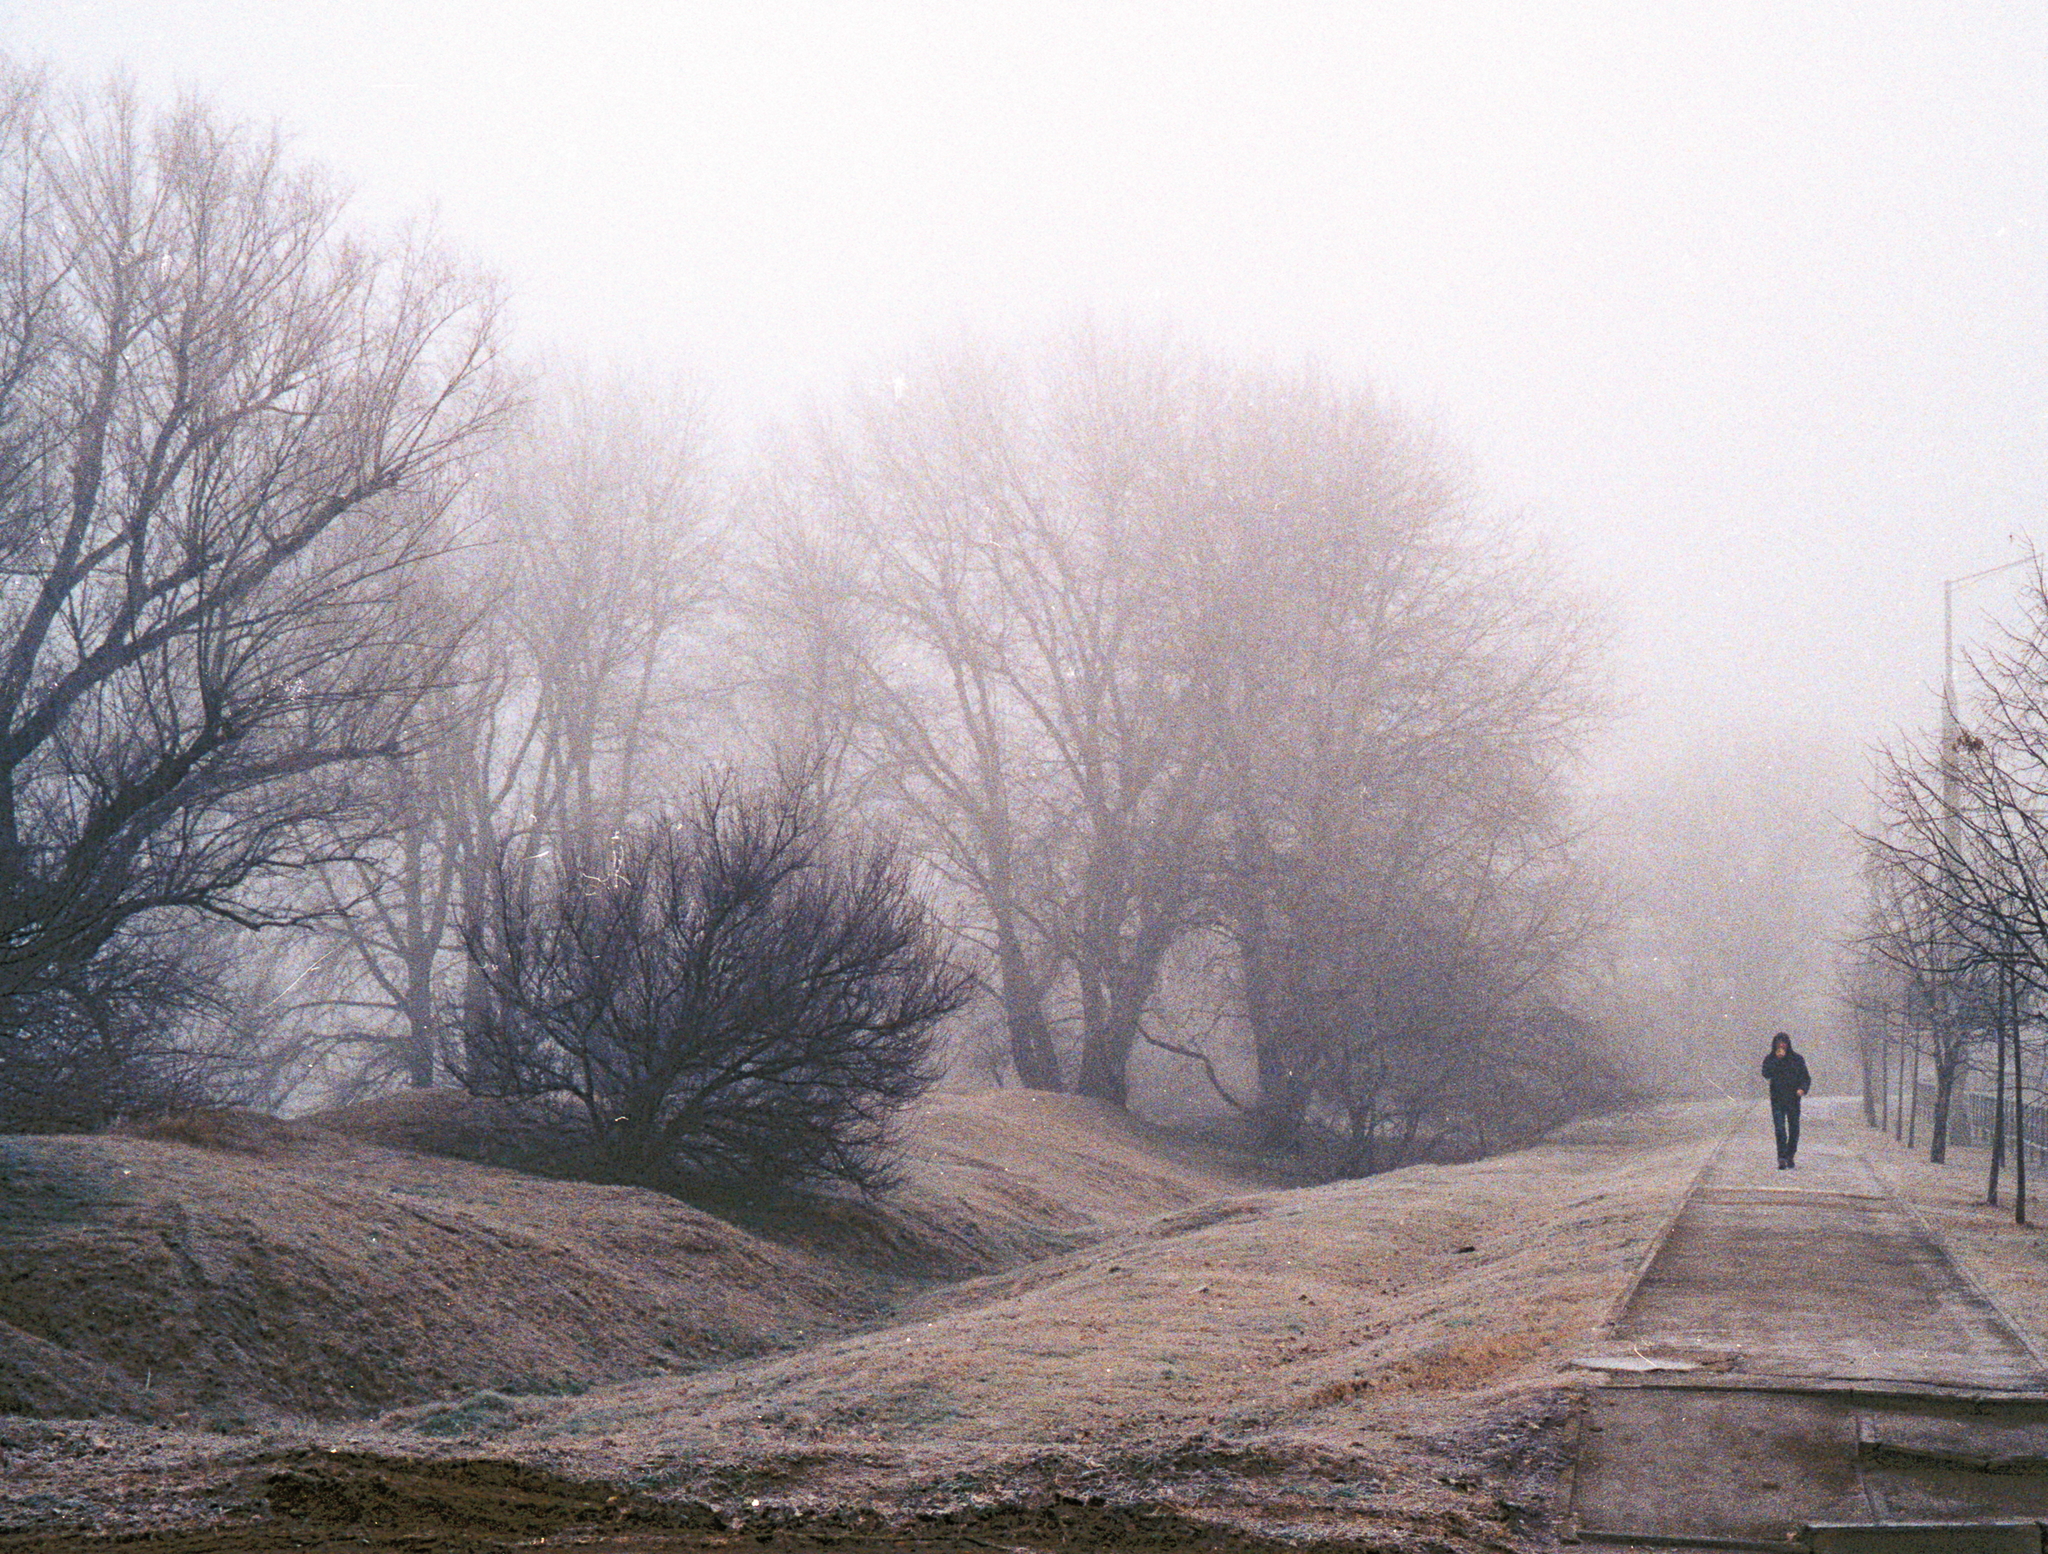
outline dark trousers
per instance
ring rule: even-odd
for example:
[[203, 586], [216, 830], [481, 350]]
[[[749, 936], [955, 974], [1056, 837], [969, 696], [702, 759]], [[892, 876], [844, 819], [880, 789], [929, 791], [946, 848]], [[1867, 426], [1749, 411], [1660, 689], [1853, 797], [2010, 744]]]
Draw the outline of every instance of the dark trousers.
[[1793, 1158], [1798, 1147], [1800, 1126], [1800, 1103], [1796, 1097], [1788, 1103], [1772, 1102], [1772, 1117], [1776, 1139], [1778, 1157], [1786, 1162]]

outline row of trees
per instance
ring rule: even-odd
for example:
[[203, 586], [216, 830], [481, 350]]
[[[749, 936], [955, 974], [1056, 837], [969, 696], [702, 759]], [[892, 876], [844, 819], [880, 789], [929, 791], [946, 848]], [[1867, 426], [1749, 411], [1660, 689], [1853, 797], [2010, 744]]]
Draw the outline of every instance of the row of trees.
[[1933, 1081], [1926, 1125], [1932, 1159], [1944, 1160], [1959, 1094], [1966, 1088], [1989, 1090], [1992, 1157], [1989, 1195], [1994, 1202], [2008, 1146], [2018, 1179], [2017, 1213], [2025, 1218], [2025, 1165], [2045, 1141], [2037, 1125], [2028, 1141], [2029, 1120], [2042, 1117], [2039, 1071], [2044, 1051], [2040, 1010], [2048, 985], [2048, 589], [2035, 574], [2025, 623], [1973, 662], [1978, 693], [1967, 709], [1948, 704], [1937, 748], [1895, 750], [1881, 764], [1880, 823], [1865, 839], [1869, 904], [1860, 960], [1851, 966], [1848, 999], [1862, 1041], [1867, 1106], [1875, 1123], [1917, 1129], [1922, 1063]]
[[876, 1174], [890, 1111], [933, 1079], [933, 1033], [969, 1004], [992, 1011], [997, 1065], [1017, 1082], [1128, 1105], [1149, 1076], [1192, 1072], [1276, 1148], [1320, 1148], [1340, 1172], [1497, 1147], [1607, 1092], [1608, 1073], [1571, 981], [1594, 917], [1571, 843], [1564, 779], [1590, 714], [1595, 633], [1540, 559], [1479, 519], [1436, 449], [1383, 401], [1314, 376], [1232, 367], [1170, 344], [1076, 331], [1036, 354], [967, 349], [925, 360], [730, 477], [689, 395], [505, 369], [492, 291], [416, 233], [369, 245], [342, 233], [338, 195], [275, 144], [193, 105], [152, 117], [119, 91], [81, 103], [5, 73], [0, 286], [0, 1102], [13, 1120], [86, 1120], [235, 1079], [247, 1099], [441, 1081], [576, 1109], [600, 1169], [641, 1179]]
[[[1590, 1058], [1564, 983], [1590, 922], [1568, 841], [1562, 781], [1588, 715], [1593, 632], [1538, 559], [1477, 520], [1437, 450], [1383, 401], [1315, 378], [1228, 367], [1161, 344], [1134, 346], [1083, 329], [1036, 356], [969, 350], [931, 359], [787, 450], [767, 497], [776, 549], [761, 589], [783, 630], [808, 646], [782, 690], [830, 747], [851, 788], [900, 817], [946, 880], [954, 919], [987, 956], [1008, 1066], [1022, 1082], [1125, 1104], [1144, 1048], [1186, 1056], [1253, 1114], [1268, 1146], [1297, 1147], [1312, 1118], [1351, 1170], [1369, 1170], [1437, 1148], [1476, 1149], [1554, 1115]], [[1219, 1074], [1219, 1025], [1249, 1051], [1235, 1088]]]

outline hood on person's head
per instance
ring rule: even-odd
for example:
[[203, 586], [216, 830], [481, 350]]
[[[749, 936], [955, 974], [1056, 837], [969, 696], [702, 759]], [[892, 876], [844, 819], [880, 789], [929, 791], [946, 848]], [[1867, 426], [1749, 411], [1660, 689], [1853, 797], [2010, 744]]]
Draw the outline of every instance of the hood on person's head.
[[1793, 1049], [1789, 1035], [1780, 1031], [1773, 1036], [1771, 1049], [1772, 1055], [1790, 1055]]

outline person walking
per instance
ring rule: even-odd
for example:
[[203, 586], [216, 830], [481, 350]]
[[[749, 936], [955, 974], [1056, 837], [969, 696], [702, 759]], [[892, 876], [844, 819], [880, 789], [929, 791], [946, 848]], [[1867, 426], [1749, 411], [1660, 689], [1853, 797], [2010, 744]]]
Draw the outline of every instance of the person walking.
[[1773, 1125], [1776, 1138], [1779, 1170], [1794, 1168], [1799, 1139], [1801, 1099], [1811, 1087], [1810, 1073], [1803, 1057], [1794, 1050], [1788, 1033], [1778, 1032], [1773, 1036], [1770, 1050], [1762, 1064], [1762, 1074], [1769, 1086]]

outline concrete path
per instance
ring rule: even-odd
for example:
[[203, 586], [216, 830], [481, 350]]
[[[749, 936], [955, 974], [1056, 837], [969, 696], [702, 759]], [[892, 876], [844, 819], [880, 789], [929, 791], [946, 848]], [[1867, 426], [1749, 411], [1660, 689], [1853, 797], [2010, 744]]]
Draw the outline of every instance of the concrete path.
[[1797, 1170], [1777, 1171], [1767, 1111], [1761, 1105], [1709, 1164], [1615, 1324], [1606, 1360], [1632, 1366], [1669, 1364], [1687, 1369], [1612, 1372], [1588, 1397], [1572, 1506], [1584, 1540], [1788, 1548], [1808, 1525], [2013, 1520], [2020, 1523], [1955, 1547], [2042, 1548], [2035, 1517], [2048, 1516], [2048, 1368], [1880, 1181], [1860, 1152], [1873, 1139], [1852, 1102], [1810, 1104]]

